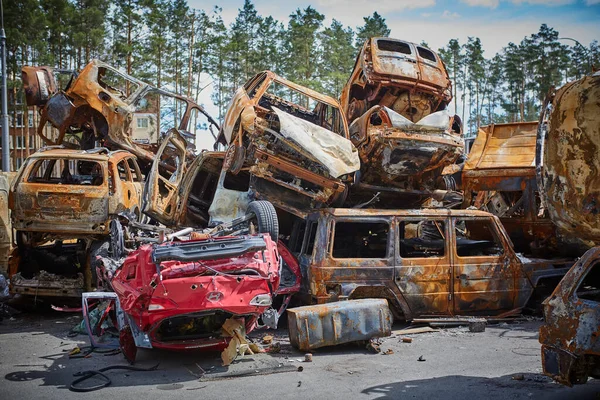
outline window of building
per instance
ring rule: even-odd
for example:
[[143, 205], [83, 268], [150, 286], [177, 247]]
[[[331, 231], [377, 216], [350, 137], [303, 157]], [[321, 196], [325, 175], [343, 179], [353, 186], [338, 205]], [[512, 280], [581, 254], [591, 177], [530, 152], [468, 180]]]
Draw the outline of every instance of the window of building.
[[491, 220], [487, 219], [479, 219], [461, 220], [457, 219], [455, 222], [456, 236], [456, 252], [459, 257], [480, 256], [498, 256], [502, 254], [504, 250]]
[[148, 118], [139, 118], [138, 116], [137, 121], [137, 127], [140, 128], [148, 128], [149, 125]]
[[375, 223], [363, 222], [336, 222], [334, 235], [332, 256], [335, 258], [368, 258], [377, 259], [386, 258], [388, 253], [388, 242], [389, 224], [379, 222]]
[[598, 302], [600, 302], [600, 261], [590, 268], [588, 272], [577, 289], [576, 293], [578, 298]]
[[400, 256], [403, 258], [428, 258], [443, 257], [445, 253], [445, 225], [443, 221], [427, 220], [421, 221], [401, 221], [399, 225], [399, 234]]

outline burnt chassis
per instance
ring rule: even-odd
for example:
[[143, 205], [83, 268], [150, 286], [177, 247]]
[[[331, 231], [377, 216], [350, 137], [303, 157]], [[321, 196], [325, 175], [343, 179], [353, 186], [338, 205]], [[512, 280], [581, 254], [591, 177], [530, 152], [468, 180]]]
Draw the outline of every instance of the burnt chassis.
[[[133, 253], [113, 272], [105, 267], [97, 271], [107, 279], [114, 292], [83, 293], [82, 302], [84, 317], [92, 345], [102, 347], [116, 347], [115, 343], [103, 344], [95, 339], [99, 324], [92, 326], [89, 317], [91, 301], [108, 301], [109, 305], [103, 315], [103, 319], [112, 318], [114, 326], [120, 330], [120, 345], [126, 358], [133, 362], [137, 347], [177, 350], [197, 349], [208, 350], [223, 350], [231, 339], [221, 334], [221, 325], [229, 318], [242, 319], [247, 333], [258, 327], [276, 328], [278, 319], [289, 303], [292, 294], [298, 291], [300, 286], [300, 275], [298, 263], [282, 243], [275, 244], [268, 234], [246, 236], [231, 236], [143, 246]], [[278, 311], [271, 307], [274, 296], [281, 296], [281, 304]], [[137, 280], [137, 284], [130, 285], [131, 280]], [[180, 332], [193, 332], [187, 336]]]
[[[179, 122], [178, 129], [185, 132], [190, 121], [191, 114], [194, 109], [206, 117], [209, 124], [219, 130], [221, 126], [199, 105], [185, 97], [154, 87], [120, 71], [99, 60], [93, 60], [78, 74], [72, 72], [72, 77], [64, 90], [59, 90], [51, 68], [25, 66], [22, 70], [22, 78], [28, 106], [39, 106], [41, 117], [37, 133], [47, 145], [62, 145], [87, 149], [95, 147], [95, 140], [104, 141], [108, 147], [126, 150], [134, 154], [146, 164], [151, 163], [154, 158], [154, 153], [143, 146], [133, 142], [130, 136], [129, 129], [137, 103], [150, 93], [162, 95], [184, 102], [187, 107]], [[100, 72], [108, 70], [138, 87], [132, 94], [126, 94], [101, 82]], [[59, 131], [55, 141], [44, 135], [44, 128], [48, 122]], [[64, 140], [66, 134], [74, 135], [80, 143], [75, 145]]]
[[568, 386], [585, 383], [589, 376], [600, 378], [600, 320], [600, 312], [597, 280], [594, 296], [596, 301], [586, 298], [579, 297], [576, 292], [579, 287], [592, 268], [596, 268], [596, 275], [600, 256], [600, 247], [594, 247], [586, 252], [576, 264], [570, 269], [551, 295], [543, 302], [544, 308], [545, 323], [539, 330], [539, 341], [542, 345], [541, 351], [543, 372], [558, 382]]

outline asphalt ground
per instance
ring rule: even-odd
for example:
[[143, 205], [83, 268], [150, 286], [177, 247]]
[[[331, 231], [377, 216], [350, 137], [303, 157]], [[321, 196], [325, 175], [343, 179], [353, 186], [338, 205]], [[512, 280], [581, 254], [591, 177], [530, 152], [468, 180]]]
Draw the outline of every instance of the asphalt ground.
[[[121, 354], [111, 355], [93, 353], [87, 358], [69, 359], [69, 353], [74, 347], [88, 345], [87, 335], [68, 337], [69, 331], [80, 322], [80, 315], [47, 311], [21, 314], [0, 321], [0, 399], [106, 399], [139, 400], [164, 399], [171, 396], [183, 399], [314, 399], [468, 399], [600, 399], [600, 381], [590, 380], [587, 384], [569, 388], [553, 382], [541, 373], [540, 345], [538, 339], [539, 320], [488, 325], [484, 333], [472, 333], [465, 327], [446, 329], [435, 332], [400, 336], [395, 334], [380, 341], [382, 353], [374, 354], [358, 343], [314, 350], [311, 362], [304, 362], [304, 354], [291, 346], [285, 329], [253, 332], [250, 337], [259, 343], [267, 333], [282, 347], [279, 353], [263, 353], [239, 358], [229, 367], [222, 367], [219, 353], [185, 352], [171, 352], [156, 350], [139, 350], [135, 366], [145, 368], [159, 364], [157, 370], [146, 372], [113, 369], [105, 373], [111, 380], [110, 386], [88, 393], [73, 392], [68, 389], [77, 371], [94, 370], [113, 365], [128, 365]], [[96, 385], [102, 381], [91, 379], [81, 385]], [[411, 337], [412, 343], [402, 342], [402, 337]], [[406, 324], [393, 326], [395, 330], [404, 328]]]

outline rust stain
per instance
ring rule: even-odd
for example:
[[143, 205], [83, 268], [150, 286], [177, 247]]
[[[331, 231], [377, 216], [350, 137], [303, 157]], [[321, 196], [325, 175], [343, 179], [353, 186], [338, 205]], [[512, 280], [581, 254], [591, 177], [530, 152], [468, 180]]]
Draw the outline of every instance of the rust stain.
[[596, 73], [564, 86], [557, 91], [553, 101], [545, 143], [543, 169], [543, 188], [550, 217], [563, 235], [580, 239], [588, 247], [600, 244], [600, 178], [600, 160], [598, 156], [600, 149], [600, 74]]

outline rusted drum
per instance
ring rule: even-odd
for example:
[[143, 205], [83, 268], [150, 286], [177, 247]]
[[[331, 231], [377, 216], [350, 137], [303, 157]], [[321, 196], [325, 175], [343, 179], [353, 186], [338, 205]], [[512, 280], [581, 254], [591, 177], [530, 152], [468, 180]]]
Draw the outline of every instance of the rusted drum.
[[544, 152], [544, 169], [543, 190], [551, 218], [565, 236], [569, 236], [585, 241], [587, 246], [600, 245], [600, 72], [591, 76], [587, 76], [577, 81], [569, 83], [558, 90], [553, 100]]

